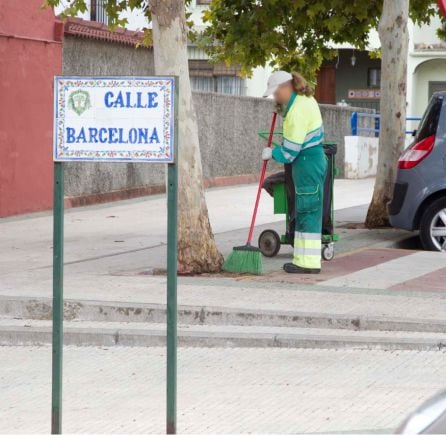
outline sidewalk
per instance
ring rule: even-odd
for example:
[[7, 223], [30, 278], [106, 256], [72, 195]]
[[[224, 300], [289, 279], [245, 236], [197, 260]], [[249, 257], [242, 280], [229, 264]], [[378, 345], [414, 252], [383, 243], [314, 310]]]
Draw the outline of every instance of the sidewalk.
[[[303, 433], [322, 434], [393, 433], [405, 417], [446, 383], [446, 373], [444, 369], [445, 352], [396, 352], [359, 350], [180, 348], [178, 364], [178, 433]], [[161, 348], [98, 348], [65, 347], [63, 427], [65, 433], [163, 433], [165, 426], [165, 350]], [[51, 347], [0, 347], [0, 388], [2, 392], [2, 417], [0, 421], [0, 433], [48, 433], [50, 428], [50, 411]]]
[[[67, 210], [65, 217], [65, 246], [66, 280], [68, 287], [73, 275], [76, 280], [94, 276], [92, 283], [107, 275], [125, 273], [165, 267], [166, 219], [166, 201], [164, 196], [155, 196], [101, 205]], [[52, 237], [52, 217], [50, 213], [42, 213], [21, 217], [0, 219], [0, 294], [30, 295], [37, 294], [48, 296], [51, 291]], [[207, 190], [207, 199], [212, 227], [222, 252], [226, 254], [236, 245], [244, 243], [256, 192], [255, 184], [235, 187]], [[338, 180], [336, 206], [339, 209], [368, 203], [374, 180], [362, 180], [358, 181]], [[255, 239], [264, 224], [275, 222], [283, 229], [283, 216], [273, 216], [272, 199], [264, 192], [261, 201]]]
[[[446, 296], [436, 284], [444, 279], [443, 254], [436, 253], [389, 249], [409, 234], [391, 229], [371, 231], [364, 229], [349, 229], [348, 223], [357, 221], [364, 215], [373, 185], [373, 180], [338, 180], [336, 186], [336, 208], [341, 239], [337, 246], [337, 257], [331, 262], [324, 262], [322, 275], [306, 277], [285, 275], [280, 266], [291, 257], [292, 249], [286, 246], [275, 259], [265, 259], [266, 275], [259, 277], [210, 276], [180, 278], [179, 303], [185, 305], [261, 309], [294, 310], [305, 312], [330, 312], [334, 314], [388, 315], [428, 319], [442, 318], [446, 302]], [[165, 197], [159, 196], [98, 206], [67, 210], [66, 214], [65, 245], [65, 298], [75, 300], [118, 301], [161, 304], [165, 302], [165, 277], [150, 274], [155, 269], [165, 267]], [[25, 297], [52, 297], [52, 218], [49, 213], [0, 220], [0, 296]], [[243, 243], [255, 189], [254, 185], [219, 189], [209, 189], [207, 196], [211, 220], [219, 247], [225, 255], [236, 245]], [[283, 229], [282, 217], [272, 215], [271, 199], [265, 194], [262, 198], [256, 235], [265, 228]], [[437, 274], [427, 291], [419, 281], [426, 274]], [[231, 203], [231, 215], [229, 219], [227, 203]], [[408, 279], [411, 284], [407, 289], [404, 285]]]

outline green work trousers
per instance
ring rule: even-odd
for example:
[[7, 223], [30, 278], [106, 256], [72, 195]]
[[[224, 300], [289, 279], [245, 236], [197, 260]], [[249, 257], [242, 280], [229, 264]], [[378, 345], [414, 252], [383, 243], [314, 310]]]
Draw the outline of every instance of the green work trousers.
[[292, 164], [292, 173], [295, 190], [296, 223], [295, 227], [294, 250], [293, 264], [303, 268], [316, 269], [321, 269], [321, 240], [324, 184], [327, 167], [327, 161], [322, 145], [302, 150], [298, 155]]

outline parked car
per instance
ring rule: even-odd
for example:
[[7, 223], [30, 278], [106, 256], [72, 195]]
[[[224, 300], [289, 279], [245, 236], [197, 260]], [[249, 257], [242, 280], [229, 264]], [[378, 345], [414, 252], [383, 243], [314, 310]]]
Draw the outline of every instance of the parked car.
[[443, 391], [428, 400], [407, 418], [397, 430], [396, 433], [405, 435], [424, 434], [446, 434], [446, 392]]
[[394, 189], [393, 199], [389, 205], [390, 222], [393, 227], [414, 231], [418, 230], [423, 247], [427, 250], [446, 252], [446, 92], [439, 92], [434, 94], [415, 134], [413, 143], [404, 152], [399, 160], [397, 177]]

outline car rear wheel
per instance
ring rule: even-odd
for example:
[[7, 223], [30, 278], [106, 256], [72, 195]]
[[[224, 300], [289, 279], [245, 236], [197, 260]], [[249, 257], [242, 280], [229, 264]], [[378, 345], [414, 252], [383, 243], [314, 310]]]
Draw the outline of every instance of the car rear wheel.
[[446, 252], [446, 197], [443, 197], [436, 200], [427, 207], [422, 216], [420, 223], [420, 236], [423, 247], [427, 250]]

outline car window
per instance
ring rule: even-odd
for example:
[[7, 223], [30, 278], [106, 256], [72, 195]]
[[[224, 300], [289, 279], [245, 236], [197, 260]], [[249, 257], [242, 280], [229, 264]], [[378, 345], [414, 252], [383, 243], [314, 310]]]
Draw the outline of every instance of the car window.
[[419, 142], [427, 137], [431, 136], [436, 134], [443, 102], [443, 96], [434, 95], [430, 102], [428, 107], [421, 121], [416, 137], [416, 141]]

